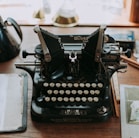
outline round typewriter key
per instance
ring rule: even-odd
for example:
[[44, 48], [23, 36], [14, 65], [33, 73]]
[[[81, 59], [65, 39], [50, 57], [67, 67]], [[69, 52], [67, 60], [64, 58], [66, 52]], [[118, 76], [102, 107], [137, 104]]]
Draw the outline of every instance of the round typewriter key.
[[57, 99], [60, 103], [63, 99], [62, 97], [58, 97]]
[[62, 87], [65, 88], [66, 87], [66, 83], [62, 83]]
[[88, 97], [88, 101], [91, 102], [93, 101], [93, 98], [92, 97]]
[[80, 96], [83, 92], [82, 90], [81, 90], [79, 90], [77, 91]]
[[76, 90], [72, 90], [71, 93], [75, 95], [76, 94]]
[[83, 97], [81, 98], [83, 102], [86, 102], [87, 98], [86, 100], [86, 97]]
[[56, 96], [58, 94], [58, 90], [54, 90], [53, 92]]
[[95, 94], [99, 95], [100, 94], [100, 90], [95, 90]]
[[71, 97], [69, 98], [70, 102], [74, 102], [74, 97]]
[[90, 93], [89, 92], [88, 90], [84, 90], [84, 94], [86, 95]]
[[82, 89], [85, 85], [84, 83], [83, 83], [81, 83], [79, 84]]
[[50, 96], [53, 92], [52, 90], [48, 90], [47, 92]]
[[78, 103], [81, 99], [80, 97], [76, 97], [75, 99]]
[[56, 87], [60, 88], [59, 87], [62, 85], [60, 83], [56, 83]]
[[69, 101], [69, 98], [68, 97], [64, 97], [64, 101], [67, 102]]
[[96, 86], [96, 83], [93, 83], [91, 84], [93, 88], [96, 88], [97, 84]]
[[49, 83], [50, 87], [54, 87], [55, 85], [55, 83], [50, 83], [50, 85]]
[[59, 92], [62, 96], [64, 94], [64, 90], [60, 90]]
[[97, 84], [99, 88], [102, 88], [103, 87], [103, 83], [99, 83]]
[[50, 97], [45, 97], [45, 101], [48, 102], [50, 101]]
[[51, 101], [54, 102], [56, 101], [56, 97], [51, 97]]
[[90, 87], [90, 83], [86, 83], [85, 85], [88, 89]]
[[90, 90], [90, 94], [93, 95], [95, 94], [95, 91], [94, 90]]
[[73, 86], [72, 83], [68, 83], [67, 86], [71, 88]]
[[94, 97], [94, 102], [98, 102], [99, 101], [98, 97]]
[[71, 91], [70, 93], [70, 90], [66, 90], [65, 93], [68, 95], [70, 95]]
[[78, 83], [74, 83], [74, 87], [78, 88], [77, 87], [80, 85]]
[[48, 87], [50, 85], [46, 82], [44, 83], [43, 84], [44, 87]]

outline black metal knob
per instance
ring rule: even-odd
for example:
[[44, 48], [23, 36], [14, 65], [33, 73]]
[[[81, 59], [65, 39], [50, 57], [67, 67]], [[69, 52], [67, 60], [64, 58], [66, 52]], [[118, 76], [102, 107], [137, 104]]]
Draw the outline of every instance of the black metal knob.
[[129, 59], [131, 56], [131, 52], [132, 54], [131, 49], [127, 49], [125, 54]]
[[23, 50], [22, 55], [23, 58], [25, 58], [29, 55], [35, 55], [35, 53], [29, 53], [25, 50]]
[[26, 58], [29, 54], [29, 53], [25, 51], [27, 50], [23, 50], [22, 55], [23, 58]]

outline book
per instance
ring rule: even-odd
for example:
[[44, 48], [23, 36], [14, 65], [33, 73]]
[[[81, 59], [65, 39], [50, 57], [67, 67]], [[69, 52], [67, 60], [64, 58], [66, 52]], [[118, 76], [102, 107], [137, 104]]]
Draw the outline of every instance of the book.
[[17, 132], [26, 130], [27, 122], [27, 84], [27, 75], [24, 74], [20, 75], [16, 74], [12, 73], [14, 74], [0, 74], [0, 133], [9, 132]]

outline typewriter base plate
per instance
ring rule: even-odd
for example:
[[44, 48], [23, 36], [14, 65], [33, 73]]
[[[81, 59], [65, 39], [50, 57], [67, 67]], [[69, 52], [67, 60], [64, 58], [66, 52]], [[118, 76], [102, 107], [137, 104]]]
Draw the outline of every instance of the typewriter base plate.
[[97, 114], [90, 111], [94, 109], [90, 107], [81, 107], [77, 109], [77, 108], [73, 106], [72, 108], [70, 107], [65, 107], [61, 108], [63, 107], [51, 108], [42, 108], [35, 103], [36, 102], [32, 100], [31, 110], [31, 114], [32, 120], [42, 122], [56, 122], [54, 123], [63, 122], [102, 122], [106, 121], [111, 117], [113, 112], [112, 109], [113, 108], [107, 107], [106, 108], [107, 111], [105, 113]]

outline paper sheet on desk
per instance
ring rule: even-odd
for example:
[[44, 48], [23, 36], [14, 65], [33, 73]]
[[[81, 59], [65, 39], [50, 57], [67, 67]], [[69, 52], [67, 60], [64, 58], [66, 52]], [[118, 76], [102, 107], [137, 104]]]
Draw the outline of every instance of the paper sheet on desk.
[[17, 74], [0, 74], [0, 132], [7, 132], [17, 130], [21, 127], [22, 127], [22, 123], [23, 109], [23, 77], [22, 77]]
[[132, 120], [131, 119], [132, 112], [131, 108], [133, 105], [133, 103], [136, 104], [134, 103], [138, 104], [139, 102], [139, 86], [132, 85], [128, 85], [120, 84], [120, 103], [121, 119], [121, 130], [122, 138], [139, 138], [139, 123], [138, 119], [137, 122]]

